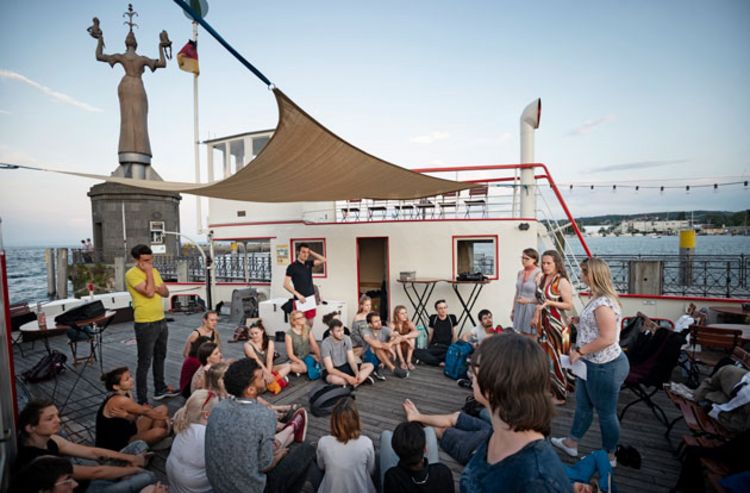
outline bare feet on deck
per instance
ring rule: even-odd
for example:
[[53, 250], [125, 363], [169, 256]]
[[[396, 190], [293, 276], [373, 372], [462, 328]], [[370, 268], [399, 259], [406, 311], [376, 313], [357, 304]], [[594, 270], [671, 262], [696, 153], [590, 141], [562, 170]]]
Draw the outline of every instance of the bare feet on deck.
[[408, 422], [416, 421], [420, 414], [416, 406], [411, 400], [407, 398], [404, 401], [402, 405]]

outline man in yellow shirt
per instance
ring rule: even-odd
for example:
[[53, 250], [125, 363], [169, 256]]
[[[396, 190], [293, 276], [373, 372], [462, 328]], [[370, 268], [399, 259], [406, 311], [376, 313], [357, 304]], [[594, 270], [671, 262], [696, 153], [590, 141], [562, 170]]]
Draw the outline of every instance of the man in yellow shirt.
[[136, 264], [128, 270], [125, 277], [127, 288], [131, 296], [134, 313], [134, 327], [138, 351], [136, 378], [137, 400], [139, 404], [147, 403], [148, 371], [153, 359], [153, 376], [155, 388], [154, 400], [158, 400], [179, 395], [178, 391], [165, 384], [164, 371], [168, 338], [168, 329], [161, 299], [169, 296], [169, 292], [158, 271], [153, 267], [151, 250], [147, 245], [139, 244], [130, 251]]

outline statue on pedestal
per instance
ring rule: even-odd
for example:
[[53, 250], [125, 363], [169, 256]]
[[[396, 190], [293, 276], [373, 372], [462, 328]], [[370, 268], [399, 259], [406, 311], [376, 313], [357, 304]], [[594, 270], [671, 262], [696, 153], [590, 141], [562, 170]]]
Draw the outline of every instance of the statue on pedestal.
[[152, 153], [149, 140], [147, 119], [148, 111], [148, 102], [146, 92], [141, 77], [146, 67], [150, 68], [153, 72], [160, 68], [166, 68], [166, 59], [171, 59], [171, 42], [166, 31], [160, 32], [159, 53], [159, 60], [136, 54], [137, 42], [132, 26], [138, 26], [133, 21], [133, 17], [138, 15], [129, 3], [128, 11], [122, 15], [130, 18], [124, 23], [130, 26], [125, 40], [126, 52], [108, 55], [103, 52], [104, 46], [103, 34], [99, 24], [99, 19], [94, 17], [92, 26], [87, 29], [91, 36], [98, 40], [96, 50], [96, 60], [108, 63], [112, 66], [119, 63], [123, 66], [125, 73], [118, 86], [118, 95], [120, 106], [120, 133], [118, 150], [119, 162], [123, 165], [140, 165], [141, 173], [133, 173], [134, 177], [145, 177], [143, 171], [145, 166], [150, 165]]

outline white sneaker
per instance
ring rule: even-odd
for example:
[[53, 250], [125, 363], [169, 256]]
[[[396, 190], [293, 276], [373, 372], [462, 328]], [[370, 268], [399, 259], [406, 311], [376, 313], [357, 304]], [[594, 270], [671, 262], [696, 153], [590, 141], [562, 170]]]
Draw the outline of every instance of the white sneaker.
[[550, 440], [553, 446], [557, 447], [568, 455], [572, 457], [578, 457], [578, 449], [576, 448], [566, 446], [564, 442], [566, 438], [562, 437], [557, 438], [551, 438]]
[[610, 457], [609, 462], [612, 468], [616, 468], [617, 466], [617, 459], [615, 456], [615, 458], [611, 458]]

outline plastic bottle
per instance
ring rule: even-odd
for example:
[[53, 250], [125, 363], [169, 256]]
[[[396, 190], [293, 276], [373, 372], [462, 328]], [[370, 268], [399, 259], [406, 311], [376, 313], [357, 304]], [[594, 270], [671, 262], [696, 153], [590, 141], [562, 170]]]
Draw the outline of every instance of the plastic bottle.
[[46, 315], [42, 309], [42, 303], [38, 301], [37, 306], [37, 317], [38, 325], [40, 330], [47, 330]]

